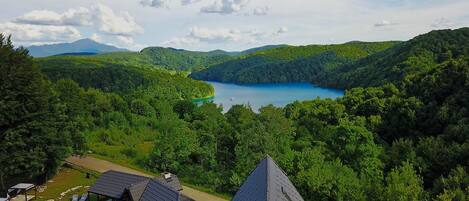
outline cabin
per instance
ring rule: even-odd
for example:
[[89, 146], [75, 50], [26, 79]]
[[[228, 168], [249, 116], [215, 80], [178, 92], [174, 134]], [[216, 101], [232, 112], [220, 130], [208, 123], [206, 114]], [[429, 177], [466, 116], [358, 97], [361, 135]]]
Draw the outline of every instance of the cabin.
[[98, 201], [102, 199], [117, 201], [194, 201], [181, 193], [182, 187], [177, 176], [170, 173], [163, 173], [160, 177], [154, 178], [120, 172], [114, 171], [107, 171], [98, 178], [94, 185], [91, 186], [88, 191], [88, 196], [89, 200], [93, 199], [89, 196], [92, 194], [96, 195]]
[[[182, 187], [177, 176], [170, 173], [162, 173], [160, 177], [152, 178], [136, 175], [114, 171], [109, 171], [102, 174], [98, 179], [94, 185], [90, 187], [88, 193], [97, 195], [98, 200], [133, 201], [192, 201], [194, 200], [182, 194]], [[304, 200], [285, 173], [268, 154], [256, 167], [250, 174], [235, 195], [232, 201], [304, 201]], [[92, 198], [88, 195], [89, 201]]]
[[239, 190], [235, 195], [232, 201], [305, 201], [281, 168], [277, 165], [271, 157], [267, 155], [257, 166], [250, 174], [242, 185]]

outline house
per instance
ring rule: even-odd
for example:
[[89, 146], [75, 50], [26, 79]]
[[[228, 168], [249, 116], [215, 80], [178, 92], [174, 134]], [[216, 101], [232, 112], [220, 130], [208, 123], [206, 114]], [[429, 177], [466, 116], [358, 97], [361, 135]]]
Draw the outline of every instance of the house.
[[[192, 201], [194, 200], [182, 194], [182, 187], [176, 175], [169, 173], [163, 173], [159, 178], [152, 178], [136, 175], [113, 171], [109, 171], [102, 174], [93, 186], [91, 186], [88, 192], [98, 196], [98, 200], [103, 197], [107, 199], [123, 201]], [[283, 171], [274, 161], [270, 156], [266, 156], [250, 174], [235, 195], [232, 201], [305, 201]]]
[[235, 195], [232, 201], [301, 201], [305, 201], [283, 171], [274, 161], [270, 156], [266, 156], [257, 166], [250, 174], [242, 185], [239, 190]]
[[111, 200], [128, 201], [193, 201], [191, 199], [181, 193], [182, 187], [176, 175], [169, 173], [163, 173], [161, 177], [153, 178], [137, 175], [114, 171], [107, 171], [100, 176], [97, 180], [96, 183], [89, 188], [88, 193], [97, 195], [98, 199], [104, 197]]

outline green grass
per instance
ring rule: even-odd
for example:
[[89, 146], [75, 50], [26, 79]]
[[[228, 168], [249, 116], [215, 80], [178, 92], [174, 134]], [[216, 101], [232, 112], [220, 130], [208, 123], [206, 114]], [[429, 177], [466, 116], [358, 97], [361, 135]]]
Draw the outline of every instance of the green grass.
[[231, 200], [232, 198], [232, 196], [228, 194], [225, 194], [217, 192], [212, 189], [203, 187], [202, 186], [198, 186], [185, 182], [183, 178], [181, 182], [182, 184], [182, 185], [198, 190], [202, 192], [208, 193], [227, 200]]
[[108, 145], [101, 143], [94, 144], [90, 147], [94, 147], [93, 152], [90, 156], [108, 161], [130, 168], [135, 169], [148, 174], [153, 175], [157, 175], [143, 169], [139, 163], [139, 159], [140, 160], [144, 158], [150, 153], [153, 148], [154, 144], [153, 142], [143, 142], [134, 147], [136, 155], [130, 157], [125, 155], [122, 151], [129, 147], [122, 145]]
[[[71, 200], [73, 195], [81, 195], [87, 192], [88, 187], [96, 181], [96, 177], [97, 173], [92, 172], [93, 171], [75, 169], [67, 167], [62, 167], [59, 171], [57, 175], [56, 175], [49, 181], [45, 185], [48, 187], [42, 192], [38, 192], [38, 200], [43, 201], [52, 199], [57, 200]], [[61, 193], [65, 192], [69, 189], [74, 188], [80, 186], [81, 187], [64, 195], [62, 199], [58, 199], [61, 197]], [[90, 179], [86, 178], [86, 172], [90, 172], [92, 173]]]
[[159, 173], [154, 173], [156, 172], [149, 171], [136, 164], [132, 162], [126, 162], [127, 160], [112, 158], [109, 157], [96, 154], [88, 154], [88, 155], [93, 157], [99, 159], [105, 160], [119, 165], [125, 167], [133, 169], [149, 175], [155, 176], [159, 176]]

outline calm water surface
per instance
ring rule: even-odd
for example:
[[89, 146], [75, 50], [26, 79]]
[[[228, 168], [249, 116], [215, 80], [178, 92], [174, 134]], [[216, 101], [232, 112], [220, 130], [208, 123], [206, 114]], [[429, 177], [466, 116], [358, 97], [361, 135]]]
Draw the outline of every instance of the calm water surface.
[[282, 107], [295, 101], [311, 100], [318, 97], [323, 98], [335, 98], [343, 96], [344, 91], [335, 89], [317, 87], [308, 83], [293, 83], [271, 84], [258, 84], [242, 85], [213, 82], [207, 82], [213, 85], [215, 90], [215, 97], [208, 101], [212, 101], [215, 103], [223, 106], [225, 112], [229, 110], [232, 105], [243, 104], [248, 104], [256, 111], [263, 106], [271, 104], [280, 107]]

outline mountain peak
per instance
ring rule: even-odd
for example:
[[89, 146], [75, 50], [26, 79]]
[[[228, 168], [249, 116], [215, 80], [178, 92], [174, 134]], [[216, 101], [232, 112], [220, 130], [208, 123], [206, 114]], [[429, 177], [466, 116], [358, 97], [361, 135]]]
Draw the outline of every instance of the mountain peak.
[[44, 57], [56, 55], [67, 54], [73, 55], [75, 53], [84, 53], [82, 52], [90, 53], [94, 53], [96, 54], [101, 53], [114, 52], [125, 51], [129, 51], [129, 50], [116, 47], [111, 45], [103, 44], [89, 38], [85, 38], [69, 43], [64, 43], [44, 45], [32, 46], [28, 47], [29, 52], [31, 56], [38, 57]]
[[94, 40], [90, 38], [82, 38], [84, 39], [80, 39], [73, 42], [71, 43], [99, 43], [99, 42]]

